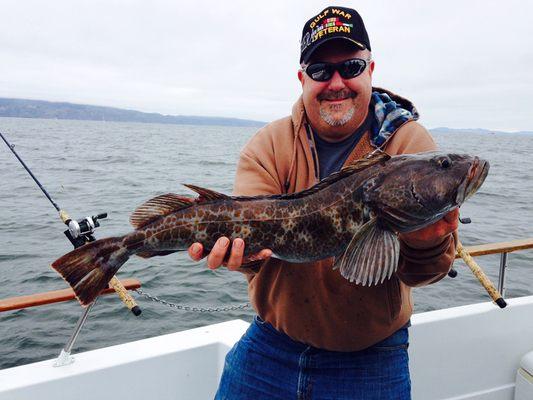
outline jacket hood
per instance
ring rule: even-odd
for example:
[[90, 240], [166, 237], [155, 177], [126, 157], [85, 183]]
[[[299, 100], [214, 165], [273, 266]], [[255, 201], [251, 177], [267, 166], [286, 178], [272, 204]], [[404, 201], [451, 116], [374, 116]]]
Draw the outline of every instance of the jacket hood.
[[408, 100], [384, 89], [380, 88], [373, 88], [370, 105], [374, 113], [374, 120], [371, 129], [370, 140], [372, 145], [378, 148], [384, 145], [391, 136], [405, 123], [412, 120], [417, 120], [419, 116], [418, 112], [412, 103]]
[[400, 107], [408, 111], [413, 115], [413, 119], [417, 120], [419, 117], [418, 111], [412, 102], [409, 100], [386, 89], [378, 87], [373, 87], [372, 90], [373, 94], [376, 93], [385, 94]]

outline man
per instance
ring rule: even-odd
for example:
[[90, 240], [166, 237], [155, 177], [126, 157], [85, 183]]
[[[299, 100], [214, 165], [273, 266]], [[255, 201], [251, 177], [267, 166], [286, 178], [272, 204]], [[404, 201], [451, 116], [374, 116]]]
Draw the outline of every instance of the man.
[[[410, 385], [407, 351], [409, 319], [412, 313], [411, 287], [425, 285], [442, 279], [452, 266], [455, 250], [453, 233], [457, 226], [458, 212], [454, 211], [438, 222], [421, 230], [400, 236], [401, 252], [397, 273], [391, 279], [377, 286], [362, 287], [348, 281], [332, 268], [332, 259], [306, 264], [292, 264], [269, 257], [272, 253], [267, 249], [250, 258], [260, 260], [242, 267], [245, 243], [240, 239], [233, 240], [227, 264], [228, 269], [245, 271], [248, 280], [250, 298], [258, 315], [246, 333], [227, 356], [217, 399], [410, 399]], [[329, 6], [305, 24], [302, 35], [299, 79], [302, 85], [302, 96], [293, 107], [292, 116], [273, 122], [262, 129], [249, 141], [241, 153], [233, 192], [237, 195], [262, 195], [301, 191], [355, 160], [379, 148], [392, 155], [432, 150], [436, 147], [427, 130], [416, 122], [417, 112], [410, 102], [385, 90], [372, 87], [371, 80], [374, 67], [369, 39], [361, 17], [355, 10]], [[208, 256], [208, 266], [215, 269], [222, 264], [230, 245], [229, 238], [220, 238]], [[198, 261], [203, 255], [202, 246], [197, 243], [188, 250], [192, 258]]]

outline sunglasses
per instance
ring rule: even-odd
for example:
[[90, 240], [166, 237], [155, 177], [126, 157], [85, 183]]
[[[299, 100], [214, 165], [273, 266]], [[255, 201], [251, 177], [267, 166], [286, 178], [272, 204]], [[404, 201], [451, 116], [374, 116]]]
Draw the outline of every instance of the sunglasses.
[[366, 67], [371, 61], [370, 59], [366, 60], [358, 58], [353, 58], [337, 63], [321, 62], [310, 64], [301, 69], [313, 80], [319, 82], [325, 82], [331, 79], [337, 70], [343, 79], [352, 79], [362, 74]]

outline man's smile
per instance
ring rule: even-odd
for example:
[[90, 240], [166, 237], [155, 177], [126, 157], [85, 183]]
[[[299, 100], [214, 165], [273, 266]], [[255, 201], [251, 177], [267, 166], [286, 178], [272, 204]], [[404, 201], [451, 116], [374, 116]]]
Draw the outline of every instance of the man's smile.
[[351, 99], [349, 98], [341, 98], [337, 99], [325, 99], [322, 101], [335, 104], [340, 103], [346, 100]]

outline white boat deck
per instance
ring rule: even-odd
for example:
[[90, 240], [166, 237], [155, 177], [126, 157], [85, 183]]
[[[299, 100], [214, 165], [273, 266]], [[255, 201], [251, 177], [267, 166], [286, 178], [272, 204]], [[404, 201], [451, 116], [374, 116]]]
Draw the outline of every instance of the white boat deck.
[[[0, 371], [0, 400], [68, 399], [85, 400], [118, 398], [171, 400], [180, 399], [212, 399], [217, 386], [226, 353], [249, 325], [240, 319], [223, 323], [77, 354], [75, 363], [57, 368], [53, 366], [54, 359]], [[533, 400], [533, 397], [514, 397], [515, 382], [521, 358], [533, 349], [533, 296], [508, 300], [508, 307], [502, 310], [490, 302], [417, 314], [412, 319], [410, 354], [414, 400], [452, 399], [457, 400]]]

